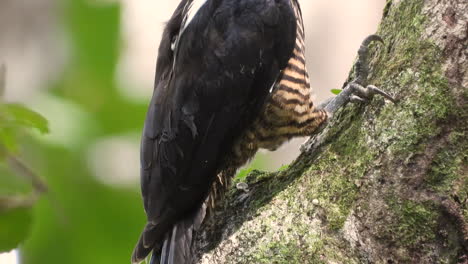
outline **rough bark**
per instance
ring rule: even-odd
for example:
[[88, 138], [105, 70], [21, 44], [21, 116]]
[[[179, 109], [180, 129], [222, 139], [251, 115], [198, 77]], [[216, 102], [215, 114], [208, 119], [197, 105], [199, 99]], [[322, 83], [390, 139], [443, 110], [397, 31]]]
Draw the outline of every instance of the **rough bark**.
[[395, 0], [388, 1], [378, 33], [386, 40], [385, 46], [373, 46], [371, 83], [397, 96], [400, 102], [394, 106], [377, 96], [368, 105], [350, 105], [338, 113], [326, 129], [307, 143], [300, 157], [286, 169], [275, 173], [252, 172], [247, 178], [248, 190], [231, 189], [223, 205], [214, 212], [212, 218], [198, 237], [197, 250], [201, 263], [468, 263], [468, 142], [466, 134], [468, 130], [467, 96], [468, 92], [468, 3], [464, 0]]

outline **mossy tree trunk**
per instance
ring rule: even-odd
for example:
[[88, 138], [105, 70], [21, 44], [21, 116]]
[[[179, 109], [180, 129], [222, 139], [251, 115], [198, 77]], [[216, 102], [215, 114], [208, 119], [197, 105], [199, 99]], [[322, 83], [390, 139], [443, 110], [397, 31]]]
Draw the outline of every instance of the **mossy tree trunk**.
[[468, 4], [466, 0], [389, 0], [378, 32], [385, 40], [386, 44], [373, 46], [371, 82], [400, 99], [397, 105], [390, 104], [380, 97], [375, 97], [368, 105], [350, 105], [343, 109], [321, 134], [311, 139], [298, 159], [285, 170], [274, 173], [253, 172], [247, 178], [248, 190], [231, 189], [224, 204], [213, 213], [212, 220], [202, 231], [197, 242], [197, 253], [203, 263], [468, 263], [468, 165], [468, 110], [467, 105], [468, 83]]

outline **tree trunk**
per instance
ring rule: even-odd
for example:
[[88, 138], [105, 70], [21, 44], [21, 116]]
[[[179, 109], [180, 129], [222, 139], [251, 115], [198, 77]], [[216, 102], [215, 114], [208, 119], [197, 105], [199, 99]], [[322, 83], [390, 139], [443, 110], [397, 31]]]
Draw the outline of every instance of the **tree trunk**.
[[376, 45], [372, 48], [371, 83], [395, 95], [400, 101], [394, 105], [377, 96], [367, 105], [349, 105], [338, 113], [325, 130], [311, 139], [304, 147], [301, 156], [286, 169], [275, 173], [252, 172], [246, 179], [249, 188], [242, 190], [232, 187], [221, 207], [216, 210], [198, 237], [197, 252], [201, 263], [468, 263], [468, 139], [468, 110], [467, 106], [468, 82], [468, 2], [464, 0], [395, 0], [388, 1], [378, 33], [385, 39], [385, 45]]

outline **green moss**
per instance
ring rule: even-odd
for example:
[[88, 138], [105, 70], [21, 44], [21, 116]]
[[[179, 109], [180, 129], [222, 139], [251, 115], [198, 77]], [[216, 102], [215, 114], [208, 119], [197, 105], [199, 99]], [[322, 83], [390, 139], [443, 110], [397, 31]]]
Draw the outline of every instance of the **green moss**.
[[[386, 40], [385, 50], [382, 50], [378, 59], [381, 63], [372, 68], [374, 76], [390, 77], [395, 75], [417, 62], [416, 56], [424, 55], [413, 51], [420, 48], [421, 41], [420, 37], [423, 29], [424, 17], [419, 14], [424, 1], [418, 0], [412, 1], [404, 1], [395, 8], [389, 13], [389, 17], [382, 22], [378, 33]], [[406, 20], [411, 18], [411, 22]]]
[[[346, 252], [346, 249], [340, 248], [341, 241], [334, 240], [333, 238], [327, 238], [314, 232], [310, 232], [310, 226], [299, 223], [288, 228], [288, 234], [284, 236], [279, 240], [275, 239], [269, 239], [259, 245], [254, 241], [251, 246], [256, 247], [254, 251], [244, 257], [245, 263], [303, 264], [347, 263], [359, 263], [357, 260], [341, 252]], [[299, 233], [300, 236], [294, 235]]]
[[389, 13], [392, 6], [393, 2], [392, 0], [387, 0], [386, 4], [384, 8], [383, 15], [384, 18], [386, 18]]
[[[380, 76], [371, 82], [388, 91], [392, 91], [401, 100], [394, 109], [389, 107], [384, 108], [378, 121], [377, 132], [382, 138], [395, 139], [395, 144], [390, 145], [390, 150], [396, 155], [407, 152], [420, 152], [425, 150], [427, 146], [425, 142], [440, 134], [443, 122], [456, 114], [457, 105], [451, 92], [451, 88], [441, 68], [442, 54], [441, 50], [433, 43], [421, 37], [424, 30], [425, 17], [419, 14], [424, 1], [402, 1], [395, 11], [389, 13], [389, 19], [382, 23], [379, 32], [386, 40], [386, 33], [397, 34], [388, 38], [385, 49], [377, 50], [373, 70], [374, 76]], [[400, 123], [395, 125], [395, 119]]]
[[363, 133], [362, 118], [358, 119], [349, 124], [348, 128], [340, 133], [333, 143], [311, 166], [304, 177], [313, 178], [308, 184], [308, 194], [309, 200], [317, 199], [327, 218], [328, 226], [331, 230], [338, 230], [342, 228], [358, 197], [359, 187], [359, 182], [365, 174], [375, 157], [375, 152], [368, 147], [366, 143], [362, 141]]
[[[322, 263], [327, 263], [322, 260], [315, 254], [311, 255], [307, 254], [304, 249], [299, 246], [295, 242], [289, 241], [286, 243], [277, 241], [273, 241], [262, 246], [259, 250], [253, 257], [253, 263], [263, 263], [268, 264], [272, 263], [279, 264], [291, 264], [298, 263], [296, 264], [309, 263]], [[315, 245], [311, 245], [314, 249], [313, 251], [317, 252], [323, 249], [323, 243], [319, 239]]]
[[436, 236], [438, 221], [437, 221], [440, 216], [434, 205], [427, 203], [418, 203], [406, 200], [407, 201], [392, 201], [389, 203], [390, 209], [394, 214], [393, 222], [388, 225], [383, 233], [398, 245], [410, 248], [419, 248], [425, 243], [433, 242]]
[[[247, 222], [240, 232], [243, 249], [247, 248], [247, 252], [242, 253], [242, 263], [318, 263], [327, 263], [332, 260], [341, 263], [359, 263], [354, 258], [342, 253], [349, 250], [342, 241], [322, 236], [319, 232], [318, 222], [312, 222], [310, 217], [318, 210], [326, 209], [329, 213], [329, 221], [332, 228], [340, 229], [349, 213], [349, 207], [353, 204], [356, 191], [352, 180], [343, 178], [340, 170], [345, 167], [340, 165], [347, 161], [334, 160], [337, 164], [335, 174], [330, 170], [324, 178], [326, 182], [317, 183], [316, 177], [312, 175], [305, 175], [294, 181], [306, 167], [305, 163], [290, 167], [287, 171], [272, 174], [254, 171], [246, 177], [246, 181], [255, 189], [252, 194], [256, 196], [249, 205], [249, 211], [255, 211], [254, 216], [262, 221]], [[325, 161], [337, 156], [332, 151], [328, 151], [327, 157], [321, 157], [316, 164], [325, 166], [330, 164]], [[344, 146], [343, 149], [335, 149], [336, 152], [350, 151], [351, 146]], [[313, 199], [320, 199], [320, 204], [314, 204]], [[348, 136], [346, 132], [342, 137], [343, 143]], [[321, 184], [327, 184], [330, 189], [322, 188]], [[313, 168], [304, 173], [310, 174], [314, 172]], [[342, 192], [348, 192], [349, 195], [341, 197]]]
[[245, 179], [248, 184], [251, 183], [255, 183], [260, 181], [265, 178], [269, 178], [273, 176], [274, 173], [270, 173], [262, 171], [256, 170], [252, 170], [247, 176]]
[[[431, 168], [425, 181], [426, 185], [433, 190], [443, 193], [449, 193], [453, 190], [457, 180], [462, 176], [461, 169], [462, 165], [467, 163], [468, 155], [465, 150], [468, 149], [468, 145], [466, 141], [461, 138], [454, 144], [452, 142], [447, 148], [437, 154], [431, 165]], [[448, 137], [458, 137], [453, 134]], [[457, 134], [464, 137], [464, 133]]]

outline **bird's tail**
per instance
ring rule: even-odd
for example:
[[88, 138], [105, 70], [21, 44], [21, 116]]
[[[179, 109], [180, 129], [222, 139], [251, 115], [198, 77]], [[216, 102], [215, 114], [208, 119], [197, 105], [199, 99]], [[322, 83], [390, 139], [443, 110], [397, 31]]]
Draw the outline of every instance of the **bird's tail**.
[[172, 230], [165, 235], [165, 238], [163, 243], [162, 250], [158, 251], [153, 250], [153, 253], [151, 259], [150, 264], [192, 264], [194, 260], [193, 249], [194, 237], [206, 215], [206, 204], [204, 203], [200, 209], [190, 216], [181, 220], [173, 226]]

